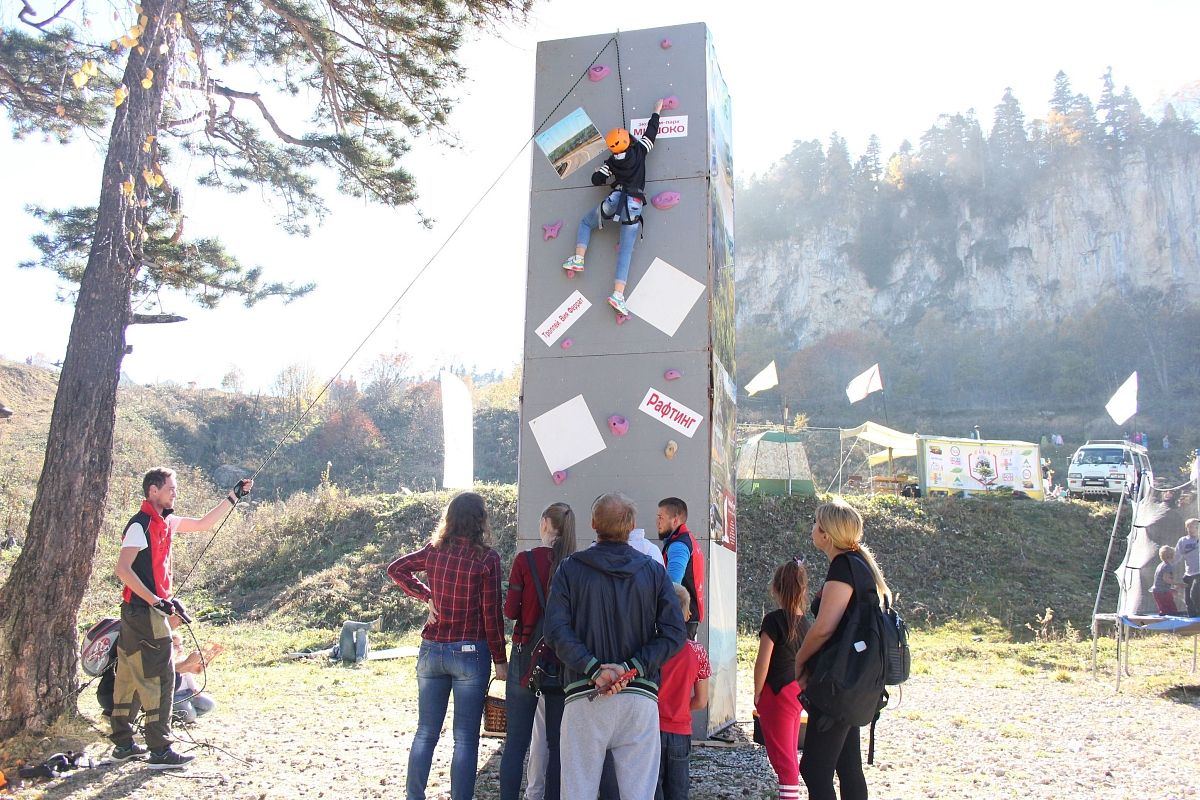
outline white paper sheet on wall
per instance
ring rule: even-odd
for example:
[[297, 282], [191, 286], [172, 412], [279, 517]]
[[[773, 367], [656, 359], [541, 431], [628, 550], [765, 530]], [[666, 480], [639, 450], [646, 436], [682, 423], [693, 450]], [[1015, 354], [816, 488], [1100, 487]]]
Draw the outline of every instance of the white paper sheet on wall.
[[531, 420], [529, 425], [549, 470], [553, 472], [568, 469], [607, 447], [582, 394], [581, 394]]
[[657, 256], [627, 299], [627, 306], [632, 314], [642, 319], [670, 336], [674, 336], [680, 325], [704, 291], [705, 286]]

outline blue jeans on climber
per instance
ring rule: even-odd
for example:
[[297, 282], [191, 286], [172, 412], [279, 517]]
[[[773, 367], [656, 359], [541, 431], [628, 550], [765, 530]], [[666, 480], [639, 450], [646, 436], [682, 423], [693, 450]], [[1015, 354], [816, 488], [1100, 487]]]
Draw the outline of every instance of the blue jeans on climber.
[[[576, 245], [581, 248], [588, 248], [592, 231], [603, 227], [605, 220], [620, 227], [620, 241], [614, 280], [621, 284], [627, 283], [628, 275], [634, 247], [641, 228], [642, 201], [620, 190], [614, 190], [603, 202], [583, 216], [579, 225]], [[625, 198], [624, 208], [620, 208], [622, 196]]]

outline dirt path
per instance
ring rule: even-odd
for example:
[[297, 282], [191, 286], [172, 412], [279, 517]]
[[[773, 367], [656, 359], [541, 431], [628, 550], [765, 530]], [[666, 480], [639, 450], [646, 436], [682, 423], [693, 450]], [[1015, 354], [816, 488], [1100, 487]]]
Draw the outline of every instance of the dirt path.
[[[1166, 693], [1166, 697], [1113, 693], [1110, 684], [1082, 674], [1026, 669], [1027, 674], [971, 670], [968, 665], [934, 677], [917, 675], [905, 686], [901, 706], [886, 713], [877, 731], [877, 764], [866, 769], [873, 798], [908, 800], [915, 798], [1170, 800], [1200, 797], [1200, 780], [1186, 757], [1200, 739], [1200, 702], [1195, 691]], [[128, 763], [85, 772], [46, 790], [45, 797], [108, 800], [127, 797], [169, 800], [202, 795], [236, 798], [394, 798], [402, 795], [408, 746], [416, 715], [411, 658], [351, 670], [315, 665], [261, 665], [260, 673], [276, 678], [265, 685], [225, 680], [218, 695], [222, 705], [191, 731], [230, 752], [199, 750], [197, 763], [186, 773], [165, 776]], [[702, 800], [773, 798], [774, 778], [760, 748], [748, 744], [731, 748], [701, 747], [694, 749], [692, 797]], [[495, 799], [501, 741], [483, 739], [477, 797]], [[428, 797], [448, 797], [450, 746], [447, 733], [437, 751]], [[739, 697], [739, 719], [749, 719], [749, 697]], [[97, 743], [90, 750], [98, 755], [106, 751]], [[233, 755], [253, 762], [243, 766]]]

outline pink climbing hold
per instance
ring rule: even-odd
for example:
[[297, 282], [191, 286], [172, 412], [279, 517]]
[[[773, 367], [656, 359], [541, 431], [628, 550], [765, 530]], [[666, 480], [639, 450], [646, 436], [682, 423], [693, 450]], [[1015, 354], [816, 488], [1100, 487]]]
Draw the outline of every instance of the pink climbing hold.
[[552, 472], [552, 478], [555, 484], [556, 485], [560, 485], [566, 480], [568, 476], [568, 472], [564, 470]]
[[616, 314], [616, 321], [617, 325], [622, 325], [629, 320], [631, 316], [627, 314]]
[[608, 66], [599, 64], [591, 67], [588, 72], [588, 79], [593, 82], [597, 82], [602, 80], [609, 75], [611, 70]]
[[660, 43], [660, 47], [665, 50], [672, 48], [672, 41], [668, 38], [663, 38]]
[[543, 241], [547, 241], [551, 239], [556, 239], [563, 224], [563, 220], [559, 220], [551, 224], [543, 224]]
[[662, 106], [663, 110], [677, 110], [679, 107], [679, 101], [678, 97], [674, 95], [670, 95], [670, 96], [663, 98], [663, 104]]
[[682, 377], [682, 373], [677, 369], [672, 368], [665, 371], [664, 374], [664, 379], [668, 381], [672, 381], [677, 380]]
[[629, 424], [628, 420], [624, 416], [618, 415], [613, 415], [608, 418], [608, 424], [611, 431], [615, 436], [623, 436], [628, 432]]
[[651, 201], [653, 206], [660, 210], [666, 210], [675, 207], [680, 202], [681, 196], [679, 192], [673, 191], [664, 191], [654, 196]]
[[572, 338], [567, 338], [562, 341], [560, 345], [561, 349], [567, 350], [571, 348], [574, 342]]

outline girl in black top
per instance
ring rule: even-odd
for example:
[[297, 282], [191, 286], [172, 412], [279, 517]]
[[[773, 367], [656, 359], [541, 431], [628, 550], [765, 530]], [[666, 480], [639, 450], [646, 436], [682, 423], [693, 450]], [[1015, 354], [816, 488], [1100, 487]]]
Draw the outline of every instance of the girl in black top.
[[754, 700], [769, 760], [777, 775], [779, 800], [799, 800], [799, 775], [797, 748], [801, 711], [795, 667], [796, 655], [808, 627], [805, 608], [808, 597], [808, 574], [802, 558], [786, 562], [776, 569], [771, 586], [771, 595], [780, 607], [763, 618], [760, 628], [760, 647], [754, 670]]
[[[842, 634], [849, 618], [847, 612], [857, 600], [849, 558], [860, 557], [871, 570], [879, 597], [891, 596], [881, 571], [869, 549], [862, 543], [863, 523], [860, 514], [842, 499], [819, 505], [811, 535], [814, 545], [829, 557], [831, 561], [824, 586], [811, 605], [815, 620], [800, 646], [796, 661], [797, 683], [802, 691], [807, 681], [807, 665], [825, 645], [835, 646]], [[808, 789], [810, 800], [837, 800], [832, 780], [836, 771], [839, 780], [842, 800], [867, 800], [867, 787], [862, 768], [859, 728], [838, 723], [810, 708], [804, 751], [799, 770]]]

